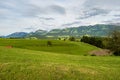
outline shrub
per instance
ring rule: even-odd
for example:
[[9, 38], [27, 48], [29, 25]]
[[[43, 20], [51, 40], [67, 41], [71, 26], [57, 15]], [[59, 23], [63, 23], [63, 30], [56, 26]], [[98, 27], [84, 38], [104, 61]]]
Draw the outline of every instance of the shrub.
[[116, 56], [120, 56], [120, 51], [115, 51], [113, 54]]
[[91, 54], [91, 56], [97, 56], [95, 54]]
[[70, 37], [69, 40], [71, 41], [75, 41], [75, 37]]
[[52, 46], [52, 42], [51, 41], [47, 41], [47, 46]]
[[88, 54], [84, 54], [84, 56], [88, 56]]

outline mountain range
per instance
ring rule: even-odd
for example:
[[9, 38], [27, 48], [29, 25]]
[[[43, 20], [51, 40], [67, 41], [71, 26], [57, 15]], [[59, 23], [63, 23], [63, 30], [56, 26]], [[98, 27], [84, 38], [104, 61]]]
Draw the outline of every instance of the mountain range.
[[99, 24], [95, 25], [83, 26], [75, 27], [60, 29], [53, 29], [49, 31], [41, 30], [36, 30], [38, 31], [28, 33], [24, 32], [16, 32], [11, 34], [5, 37], [10, 38], [10, 37], [17, 38], [31, 37], [42, 38], [48, 38], [63, 37], [70, 37], [68, 36], [80, 37], [85, 35], [90, 36], [98, 36], [102, 37], [104, 36], [108, 36], [108, 35], [112, 30], [116, 29], [120, 29], [120, 27], [117, 25], [108, 25], [103, 24]]
[[8, 38], [23, 38], [27, 36], [29, 34], [25, 32], [16, 32], [14, 33], [13, 33], [4, 37]]

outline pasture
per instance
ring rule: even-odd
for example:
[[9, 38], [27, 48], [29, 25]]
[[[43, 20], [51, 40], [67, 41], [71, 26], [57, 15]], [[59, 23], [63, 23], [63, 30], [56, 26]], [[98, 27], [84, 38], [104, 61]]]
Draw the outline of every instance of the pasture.
[[[27, 49], [40, 51], [53, 52], [63, 54], [68, 54], [77, 55], [81, 55], [88, 54], [90, 51], [100, 49], [96, 47], [91, 45], [79, 42], [62, 41], [58, 40], [33, 40], [17, 39], [0, 39], [0, 46], [12, 46], [14, 48], [18, 48]], [[52, 45], [51, 46], [47, 46], [47, 41], [51, 41]]]
[[[68, 42], [52, 40], [50, 41], [54, 44], [51, 46], [46, 46], [46, 44], [47, 40], [11, 40], [7, 39], [5, 40], [1, 39], [0, 42], [0, 80], [120, 80], [120, 57], [112, 56], [83, 56], [83, 54], [87, 53], [92, 50], [98, 50], [99, 48], [83, 43], [73, 42], [66, 41]], [[8, 46], [12, 46], [13, 47], [8, 47]]]

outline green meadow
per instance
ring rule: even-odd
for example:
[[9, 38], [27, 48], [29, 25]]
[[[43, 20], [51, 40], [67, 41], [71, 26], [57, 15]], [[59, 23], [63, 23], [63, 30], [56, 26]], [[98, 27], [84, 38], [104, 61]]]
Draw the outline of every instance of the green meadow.
[[14, 39], [0, 39], [0, 80], [120, 80], [120, 57], [112, 56], [93, 56], [87, 55], [89, 56], [84, 56], [84, 54], [89, 54], [89, 52], [94, 50], [98, 50], [100, 49], [96, 47], [91, 45], [79, 42], [60, 41], [58, 40], [50, 40], [52, 42], [52, 46], [47, 46], [47, 42], [48, 40], [34, 40]]
[[[3, 47], [12, 46], [14, 48], [18, 48], [27, 49], [41, 51], [49, 52], [53, 52], [62, 54], [66, 54], [81, 55], [86, 54], [93, 50], [100, 49], [94, 46], [91, 46], [91, 45], [79, 42], [62, 41], [58, 40], [33, 40], [17, 39], [0, 39], [0, 46], [5, 46]], [[50, 46], [47, 45], [47, 41], [51, 41], [52, 45]]]

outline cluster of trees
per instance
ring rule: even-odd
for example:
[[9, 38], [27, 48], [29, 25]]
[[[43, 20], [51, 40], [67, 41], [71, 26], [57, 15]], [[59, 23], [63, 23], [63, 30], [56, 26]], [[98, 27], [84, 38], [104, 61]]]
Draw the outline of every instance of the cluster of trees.
[[120, 31], [119, 30], [115, 30], [111, 32], [110, 36], [105, 38], [99, 37], [92, 37], [84, 36], [81, 38], [81, 42], [83, 42], [96, 46], [101, 48], [105, 48], [111, 50], [112, 51], [114, 55], [119, 56], [120, 56]]
[[[80, 41], [83, 42], [93, 45], [97, 47], [98, 47], [111, 50], [112, 51], [114, 55], [120, 56], [120, 30], [114, 29], [116, 30], [114, 30], [111, 32], [109, 37], [93, 37], [83, 36]], [[72, 41], [76, 41], [76, 38], [74, 37], [70, 37], [66, 40]], [[66, 39], [65, 37], [64, 42]]]
[[114, 55], [120, 56], [120, 31], [114, 30], [111, 34], [109, 40], [108, 47], [112, 52], [113, 50]]
[[72, 36], [71, 37], [67, 37], [59, 38], [57, 39], [60, 40], [66, 41], [67, 40], [72, 41], [76, 41], [76, 38]]
[[81, 42], [84, 42], [98, 47], [103, 48], [104, 47], [103, 43], [103, 39], [98, 37], [92, 37], [84, 36], [81, 38]]

